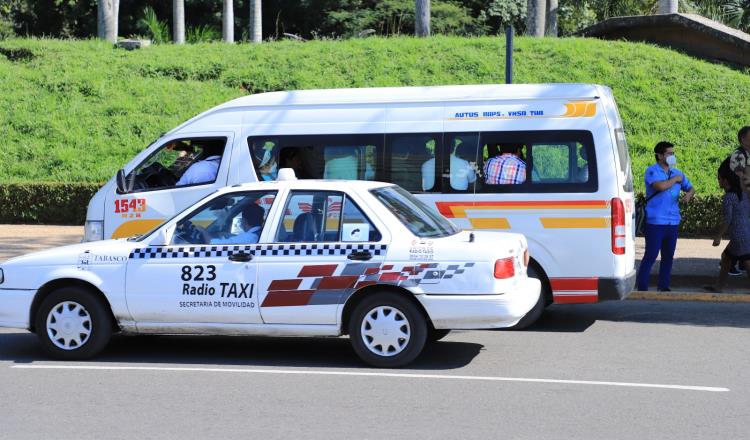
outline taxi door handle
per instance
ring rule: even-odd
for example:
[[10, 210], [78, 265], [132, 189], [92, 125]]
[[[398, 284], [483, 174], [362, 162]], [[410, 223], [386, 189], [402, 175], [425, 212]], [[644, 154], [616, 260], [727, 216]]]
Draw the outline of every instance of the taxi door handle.
[[372, 258], [372, 254], [368, 251], [354, 251], [348, 255], [347, 258], [351, 260], [364, 261], [369, 260]]
[[230, 261], [243, 262], [248, 262], [252, 260], [253, 256], [254, 255], [242, 252], [231, 254], [227, 257]]

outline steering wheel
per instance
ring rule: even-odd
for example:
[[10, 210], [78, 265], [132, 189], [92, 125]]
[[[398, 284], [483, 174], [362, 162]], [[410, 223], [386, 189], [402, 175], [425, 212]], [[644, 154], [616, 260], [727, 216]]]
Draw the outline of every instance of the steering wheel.
[[210, 244], [210, 237], [205, 228], [195, 225], [192, 222], [188, 221], [179, 226], [176, 231], [174, 240], [176, 244]]

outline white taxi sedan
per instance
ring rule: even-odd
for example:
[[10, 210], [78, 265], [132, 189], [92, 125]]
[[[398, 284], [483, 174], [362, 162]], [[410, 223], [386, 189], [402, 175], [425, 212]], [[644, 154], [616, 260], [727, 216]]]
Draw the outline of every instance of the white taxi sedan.
[[418, 356], [427, 342], [438, 340], [451, 330], [513, 327], [540, 301], [540, 281], [527, 277], [528, 252], [525, 236], [507, 233], [459, 231], [454, 225], [398, 186], [376, 182], [289, 180], [255, 183], [221, 189], [143, 236], [67, 246], [12, 259], [0, 266], [0, 326], [25, 328], [37, 333], [46, 351], [55, 358], [80, 359], [93, 357], [106, 346], [113, 332], [148, 334], [203, 334], [292, 336], [337, 336], [348, 334], [355, 352], [365, 362], [378, 367], [395, 367], [409, 363]]

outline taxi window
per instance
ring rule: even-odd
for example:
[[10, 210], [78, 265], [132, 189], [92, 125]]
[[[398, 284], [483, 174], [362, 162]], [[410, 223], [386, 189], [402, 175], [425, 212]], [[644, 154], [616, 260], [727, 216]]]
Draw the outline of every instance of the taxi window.
[[340, 241], [351, 242], [379, 241], [382, 236], [352, 200], [342, 193], [327, 191], [293, 191], [289, 197], [285, 207], [283, 219], [278, 228], [276, 242], [336, 242]]
[[444, 217], [402, 188], [395, 186], [389, 186], [372, 190], [371, 191], [394, 215], [400, 221], [416, 236], [426, 238], [435, 238], [453, 235], [459, 232], [458, 228]]
[[255, 191], [249, 192], [225, 194], [208, 202], [190, 215], [178, 222], [171, 244], [175, 245], [184, 244], [252, 244], [257, 243], [263, 229], [267, 215], [275, 199], [276, 192]]
[[375, 242], [380, 241], [382, 237], [380, 233], [351, 198], [346, 196], [343, 209], [343, 218], [341, 232], [341, 241], [346, 242], [367, 242], [365, 241]]

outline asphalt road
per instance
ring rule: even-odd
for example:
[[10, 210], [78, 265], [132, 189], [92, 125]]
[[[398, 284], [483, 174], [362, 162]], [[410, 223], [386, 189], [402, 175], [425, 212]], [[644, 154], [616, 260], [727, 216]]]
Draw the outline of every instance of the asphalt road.
[[750, 344], [750, 304], [694, 303], [632, 301], [589, 305], [553, 306], [536, 327], [524, 332], [477, 331], [455, 332], [431, 347], [408, 370], [377, 370], [362, 366], [353, 353], [347, 339], [188, 337], [116, 337], [103, 355], [92, 362], [54, 362], [45, 359], [33, 334], [6, 329], [0, 331], [0, 438], [16, 439], [33, 438], [78, 439], [99, 438], [303, 438], [307, 439], [396, 438], [483, 438], [668, 439], [747, 438], [750, 424]]

